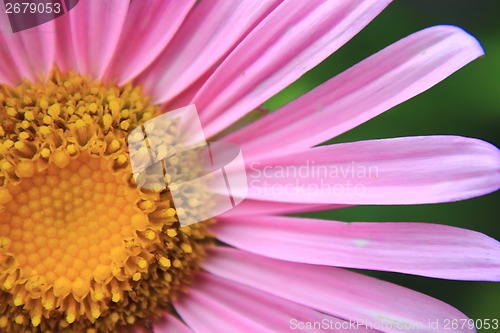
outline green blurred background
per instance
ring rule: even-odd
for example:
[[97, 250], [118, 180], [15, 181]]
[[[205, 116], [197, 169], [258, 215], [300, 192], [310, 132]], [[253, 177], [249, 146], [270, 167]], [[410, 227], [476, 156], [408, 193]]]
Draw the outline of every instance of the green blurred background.
[[[476, 37], [484, 47], [486, 56], [475, 61], [428, 91], [394, 108], [349, 132], [329, 142], [344, 142], [368, 139], [417, 135], [450, 134], [479, 138], [500, 146], [500, 0], [396, 0], [366, 28], [341, 49], [284, 91], [269, 101], [265, 105], [272, 110], [306, 92], [363, 59], [390, 44], [422, 28], [440, 24], [451, 24], [461, 27]], [[357, 207], [331, 212], [306, 214], [310, 216], [347, 221], [407, 221], [430, 222], [457, 226], [482, 232], [500, 241], [500, 221], [499, 216], [500, 192], [466, 201], [445, 204], [409, 206], [375, 206]], [[422, 292], [442, 300], [456, 307], [473, 319], [500, 318], [500, 283], [452, 281], [435, 279], [393, 273], [365, 272], [369, 274]], [[492, 332], [493, 330], [477, 330], [481, 332]]]

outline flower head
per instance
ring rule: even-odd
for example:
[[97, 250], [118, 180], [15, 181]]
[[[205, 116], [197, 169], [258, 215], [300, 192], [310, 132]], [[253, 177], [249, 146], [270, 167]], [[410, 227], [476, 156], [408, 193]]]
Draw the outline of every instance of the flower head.
[[160, 307], [167, 307], [178, 291], [189, 283], [210, 241], [205, 222], [181, 228], [167, 192], [144, 190], [133, 182], [126, 139], [129, 130], [159, 114], [159, 108], [151, 105], [140, 89], [128, 84], [120, 87], [103, 83], [72, 73], [62, 73], [55, 69], [46, 81], [33, 83], [26, 81], [15, 87], [1, 86], [0, 99], [7, 113], [1, 118], [3, 133], [2, 159], [3, 183], [0, 192], [2, 269], [0, 275], [3, 296], [7, 301], [3, 306], [2, 327], [12, 332], [19, 326], [31, 326], [46, 331], [50, 329], [67, 329], [81, 331], [91, 327], [100, 332], [133, 323], [138, 319], [158, 316]]

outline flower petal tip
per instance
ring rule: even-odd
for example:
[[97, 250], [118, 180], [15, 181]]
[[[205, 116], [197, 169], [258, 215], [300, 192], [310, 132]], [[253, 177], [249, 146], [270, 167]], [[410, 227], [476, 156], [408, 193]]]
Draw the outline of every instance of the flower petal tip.
[[480, 57], [485, 55], [485, 51], [478, 39], [468, 32], [462, 28], [457, 26], [451, 25], [437, 25], [439, 26], [434, 26], [427, 29], [433, 29], [437, 30], [438, 29], [455, 38], [457, 44], [461, 44], [465, 48], [470, 49], [471, 53], [475, 58]]

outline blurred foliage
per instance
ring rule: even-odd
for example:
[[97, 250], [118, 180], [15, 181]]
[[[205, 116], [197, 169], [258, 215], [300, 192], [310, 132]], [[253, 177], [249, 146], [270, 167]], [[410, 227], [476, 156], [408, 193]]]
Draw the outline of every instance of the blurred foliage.
[[[450, 24], [459, 26], [475, 36], [482, 43], [487, 55], [475, 61], [428, 91], [396, 107], [360, 126], [330, 141], [330, 143], [415, 135], [448, 134], [480, 138], [500, 147], [500, 24], [498, 18], [500, 11], [500, 0], [439, 0], [398, 0], [392, 4], [366, 28], [341, 49], [284, 91], [266, 103], [266, 107], [272, 110], [301, 95], [361, 60], [390, 44], [420, 29], [439, 24]], [[417, 221], [438, 223], [457, 226], [478, 231], [500, 240], [499, 208], [500, 192], [466, 201], [434, 205], [404, 206], [374, 206], [356, 207], [330, 212], [323, 212], [305, 215], [314, 217], [349, 221]], [[442, 300], [456, 307], [473, 319], [500, 318], [500, 283], [453, 281], [434, 279], [393, 273], [363, 272], [422, 292]]]

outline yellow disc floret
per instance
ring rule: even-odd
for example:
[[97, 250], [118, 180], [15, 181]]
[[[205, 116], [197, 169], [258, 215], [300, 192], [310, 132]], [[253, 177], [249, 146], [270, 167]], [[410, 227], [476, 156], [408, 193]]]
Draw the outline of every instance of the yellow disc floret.
[[[180, 227], [177, 217], [179, 213], [171, 204], [169, 189], [147, 190], [137, 187], [130, 168], [126, 137], [131, 131], [159, 113], [158, 107], [150, 105], [140, 89], [129, 84], [122, 87], [91, 80], [72, 73], [64, 73], [54, 70], [46, 83], [24, 82], [15, 88], [0, 85], [0, 332], [113, 332], [119, 327], [149, 320], [169, 307], [177, 292], [187, 286], [204, 255], [204, 248], [213, 241], [207, 232], [207, 222]], [[186, 197], [186, 202], [198, 202], [200, 198]]]

